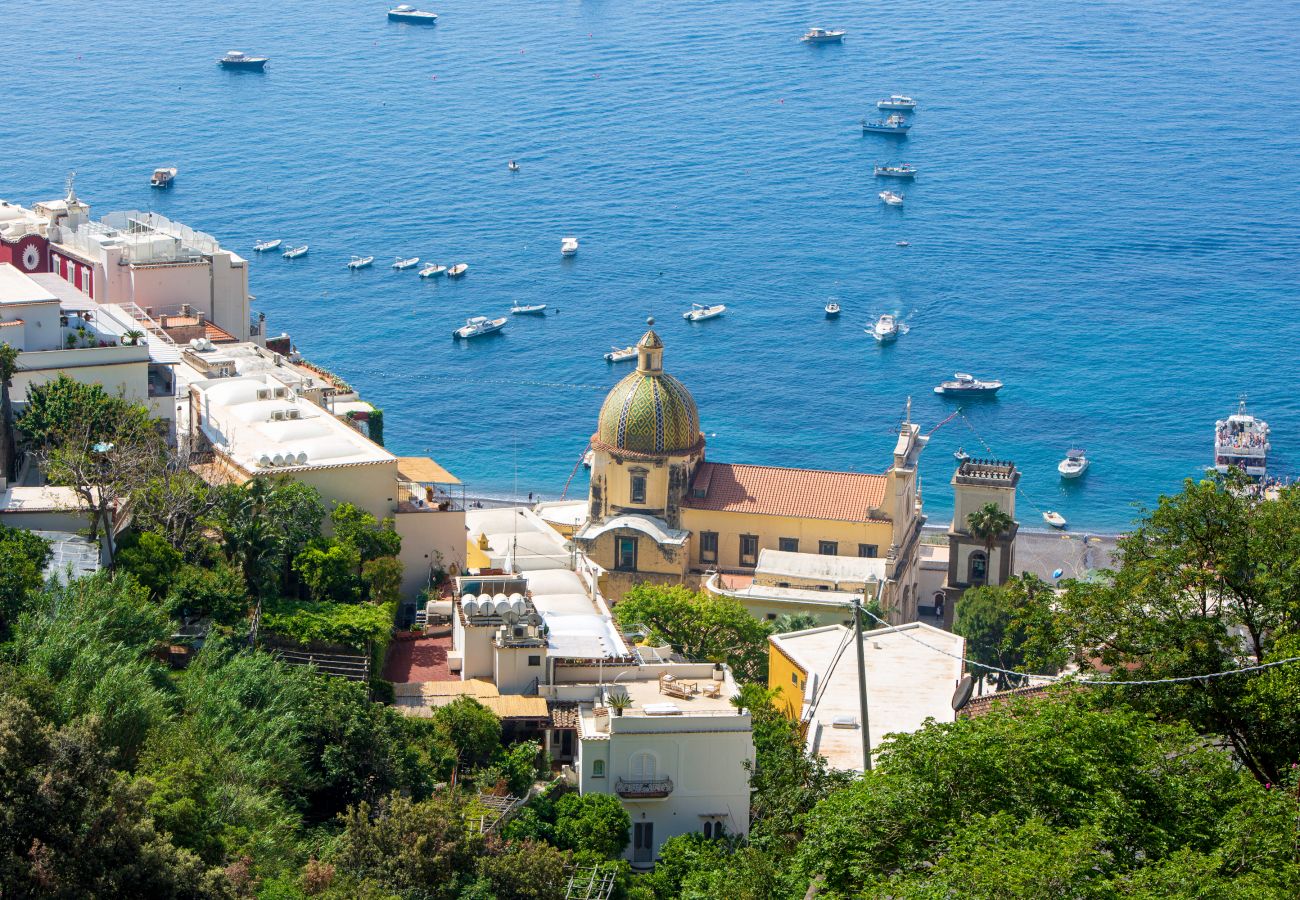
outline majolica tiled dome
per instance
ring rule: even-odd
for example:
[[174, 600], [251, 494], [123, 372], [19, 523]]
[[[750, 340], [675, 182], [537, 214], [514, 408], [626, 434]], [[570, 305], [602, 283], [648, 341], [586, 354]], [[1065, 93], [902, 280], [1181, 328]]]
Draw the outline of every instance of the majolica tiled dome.
[[652, 328], [638, 342], [638, 367], [611, 390], [601, 407], [598, 428], [592, 442], [610, 451], [621, 451], [643, 455], [656, 455], [686, 452], [697, 446], [701, 439], [698, 411], [693, 397], [681, 382], [662, 371], [663, 343]]

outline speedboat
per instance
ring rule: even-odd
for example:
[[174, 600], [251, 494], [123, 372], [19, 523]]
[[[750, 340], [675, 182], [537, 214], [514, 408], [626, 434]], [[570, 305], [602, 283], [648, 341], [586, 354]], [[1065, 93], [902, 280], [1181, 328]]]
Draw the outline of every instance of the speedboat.
[[1067, 520], [1058, 512], [1053, 510], [1049, 510], [1042, 513], [1044, 521], [1053, 528], [1061, 529], [1065, 529], [1068, 524]]
[[830, 301], [824, 306], [824, 311], [827, 318], [835, 318], [839, 316], [841, 311], [840, 305], [834, 301]]
[[878, 196], [887, 204], [893, 206], [902, 206], [904, 202], [903, 196], [891, 191], [886, 190], [880, 192]]
[[633, 360], [637, 358], [637, 350], [635, 346], [629, 346], [624, 348], [612, 347], [610, 352], [604, 354], [605, 361], [612, 363]]
[[953, 455], [954, 459], [960, 463], [965, 462], [971, 459], [971, 456], [960, 446], [957, 451], [955, 451]]
[[507, 317], [500, 317], [496, 319], [490, 319], [484, 316], [476, 316], [468, 319], [465, 325], [453, 331], [453, 339], [467, 339], [493, 333], [501, 330], [506, 325]]
[[874, 167], [874, 173], [876, 177], [880, 177], [904, 179], [914, 179], [918, 173], [917, 166], [907, 163], [900, 163], [892, 165], [886, 164], [887, 165], [876, 164]]
[[290, 249], [284, 252], [282, 256], [287, 259], [296, 259], [306, 254], [309, 250], [309, 245], [305, 244]]
[[435, 277], [447, 272], [447, 267], [433, 263], [429, 263], [418, 273], [421, 278]]
[[575, 255], [579, 248], [578, 240], [574, 237], [563, 237], [561, 245], [561, 255], [566, 257]]
[[1245, 395], [1240, 398], [1237, 412], [1226, 419], [1217, 421], [1215, 430], [1214, 469], [1224, 475], [1232, 468], [1240, 469], [1252, 479], [1261, 479], [1266, 476], [1267, 459], [1270, 448], [1270, 429], [1267, 422], [1247, 413]]
[[846, 33], [844, 29], [826, 29], [814, 27], [802, 36], [801, 41], [809, 43], [830, 43], [841, 42]]
[[862, 128], [864, 132], [905, 135], [912, 125], [899, 113], [895, 113], [882, 121], [862, 121]]
[[510, 313], [514, 315], [544, 315], [548, 304], [526, 304], [522, 305], [517, 303], [511, 307]]
[[726, 306], [722, 304], [718, 304], [710, 306], [695, 303], [690, 311], [683, 313], [683, 318], [689, 321], [696, 322], [714, 318], [722, 315], [726, 311]]
[[391, 267], [397, 270], [403, 270], [411, 268], [419, 264], [420, 260], [419, 257], [412, 257], [408, 258], [397, 258]]
[[894, 342], [902, 331], [901, 327], [894, 315], [886, 313], [881, 315], [871, 328], [866, 329], [874, 338], [877, 342], [882, 344]]
[[259, 253], [276, 249], [282, 244], [282, 239], [276, 239], [272, 240], [260, 241], [253, 246], [254, 251]]
[[171, 187], [175, 178], [178, 173], [178, 169], [174, 167], [156, 168], [151, 177], [150, 183], [152, 187], [159, 188], [166, 188]]
[[508, 171], [515, 172], [519, 171], [519, 165], [513, 160], [508, 161]]
[[270, 58], [260, 57], [251, 57], [239, 50], [231, 50], [217, 61], [218, 65], [228, 69], [262, 71]]
[[911, 246], [910, 242], [906, 240], [896, 241], [896, 246], [901, 247], [907, 247]]
[[879, 109], [886, 110], [914, 110], [918, 103], [912, 98], [908, 96], [894, 94], [887, 98], [877, 101], [876, 105]]
[[353, 255], [347, 266], [349, 269], [356, 270], [369, 267], [374, 263], [374, 255], [362, 257]]
[[464, 275], [468, 269], [468, 264], [464, 263], [460, 263], [454, 265], [447, 269], [446, 274], [447, 278], [458, 278]]
[[436, 24], [437, 17], [436, 13], [420, 10], [411, 5], [403, 4], [388, 10], [388, 20], [416, 24], [425, 24], [429, 25]]
[[1080, 477], [1086, 472], [1089, 466], [1089, 462], [1083, 449], [1069, 449], [1065, 459], [1058, 464], [1058, 471], [1062, 478], [1073, 479]]
[[958, 372], [954, 374], [953, 380], [944, 381], [934, 388], [934, 393], [942, 395], [957, 395], [961, 396], [982, 395], [993, 395], [1003, 386], [1003, 382], [996, 380], [985, 381], [976, 379], [971, 374]]

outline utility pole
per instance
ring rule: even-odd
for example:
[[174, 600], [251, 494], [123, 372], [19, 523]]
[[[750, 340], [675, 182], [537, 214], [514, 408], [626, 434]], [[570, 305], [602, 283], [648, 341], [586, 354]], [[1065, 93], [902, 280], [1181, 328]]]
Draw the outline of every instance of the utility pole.
[[871, 771], [872, 767], [870, 744], [867, 691], [866, 684], [862, 625], [862, 598], [855, 595], [853, 603], [854, 621], [854, 636], [856, 644], [858, 679], [862, 735], [863, 766], [865, 772]]

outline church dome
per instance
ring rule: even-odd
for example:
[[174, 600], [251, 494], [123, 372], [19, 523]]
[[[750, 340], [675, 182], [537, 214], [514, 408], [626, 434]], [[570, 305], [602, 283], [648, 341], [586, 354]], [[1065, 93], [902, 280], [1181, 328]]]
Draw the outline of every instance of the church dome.
[[664, 372], [662, 366], [663, 343], [652, 328], [638, 341], [638, 368], [619, 382], [608, 394], [601, 408], [597, 431], [592, 440], [593, 445], [609, 451], [651, 456], [689, 452], [701, 443], [698, 411], [692, 395], [680, 381]]

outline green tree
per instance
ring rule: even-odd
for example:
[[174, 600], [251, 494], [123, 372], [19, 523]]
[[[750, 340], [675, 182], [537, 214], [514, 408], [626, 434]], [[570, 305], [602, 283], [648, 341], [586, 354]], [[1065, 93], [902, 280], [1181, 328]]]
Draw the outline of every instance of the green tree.
[[111, 441], [120, 429], [122, 416], [139, 417], [139, 407], [108, 393], [100, 383], [85, 384], [61, 372], [54, 380], [29, 386], [25, 409], [16, 424], [31, 441], [41, 445], [56, 444], [73, 434], [83, 433], [86, 443]]
[[132, 522], [137, 531], [154, 531], [191, 561], [207, 561], [212, 556], [210, 546], [204, 535], [204, 528], [214, 518], [223, 493], [189, 470], [189, 458], [185, 456], [170, 456], [162, 467], [132, 493]]
[[339, 503], [331, 510], [330, 517], [334, 535], [338, 540], [351, 545], [359, 552], [362, 563], [384, 557], [395, 557], [399, 555], [401, 546], [401, 537], [396, 533], [393, 518], [386, 518], [380, 521], [372, 514], [362, 510], [350, 503]]
[[806, 613], [788, 613], [777, 617], [772, 623], [771, 630], [773, 634], [783, 634], [815, 628], [819, 624], [817, 617]]
[[294, 558], [293, 568], [307, 587], [313, 600], [346, 603], [358, 600], [359, 584], [360, 553], [350, 544], [331, 539], [315, 538]]
[[400, 601], [403, 565], [397, 558], [389, 556], [372, 559], [362, 564], [362, 580], [366, 586], [369, 600], [375, 603], [388, 603], [396, 605]]
[[485, 882], [491, 897], [515, 900], [565, 900], [569, 871], [572, 865], [572, 855], [542, 842], [523, 841], [509, 843], [497, 853], [481, 856], [478, 863], [479, 876]]
[[0, 639], [6, 635], [12, 622], [27, 606], [29, 596], [41, 586], [44, 569], [49, 560], [51, 552], [49, 542], [32, 532], [10, 528], [0, 525]]
[[191, 564], [183, 565], [176, 573], [163, 605], [173, 618], [206, 616], [223, 625], [234, 625], [247, 618], [249, 610], [249, 595], [241, 574], [224, 561], [211, 569]]
[[594, 793], [584, 794], [570, 793], [561, 797], [555, 806], [556, 815], [554, 837], [556, 844], [562, 848], [579, 852], [587, 851], [611, 858], [619, 856], [630, 842], [631, 818], [617, 798], [611, 795]]
[[311, 539], [319, 536], [324, 510], [319, 494], [314, 488], [288, 479], [269, 479], [258, 477], [243, 485], [224, 488], [217, 508], [217, 524], [222, 533], [227, 557], [242, 570], [251, 595], [260, 600], [282, 592], [290, 571], [290, 563]]
[[[980, 663], [1004, 669], [1046, 674], [1058, 672], [1065, 661], [1064, 641], [1053, 606], [1055, 595], [1051, 587], [1031, 573], [1025, 573], [1000, 586], [983, 586], [966, 589], [957, 605], [953, 630], [966, 638], [967, 656]], [[1023, 680], [999, 671], [996, 676], [998, 690], [1002, 690]], [[985, 674], [982, 669], [972, 673], [978, 676]]]
[[666, 586], [644, 583], [631, 588], [614, 608], [614, 615], [624, 628], [642, 624], [651, 630], [651, 639], [664, 641], [688, 659], [729, 663], [741, 680], [765, 681], [768, 656], [767, 640], [769, 630], [766, 624], [753, 616], [735, 599], [724, 597], [715, 597], [680, 586]]
[[14, 420], [11, 399], [12, 378], [17, 370], [18, 351], [6, 342], [0, 342], [0, 478], [13, 480], [16, 476], [16, 445]]
[[118, 567], [134, 576], [136, 580], [148, 589], [155, 600], [161, 599], [168, 591], [181, 569], [183, 555], [161, 536], [153, 532], [146, 531], [126, 534], [119, 543], [115, 562]]
[[487, 764], [499, 750], [501, 735], [501, 724], [499, 718], [490, 710], [471, 697], [461, 696], [434, 711], [432, 719], [436, 733], [451, 747], [454, 755], [453, 776], [462, 768], [475, 768]]
[[1014, 519], [995, 503], [988, 503], [967, 515], [967, 526], [972, 536], [983, 542], [991, 564], [992, 550], [998, 539], [1008, 532], [1015, 524]]

